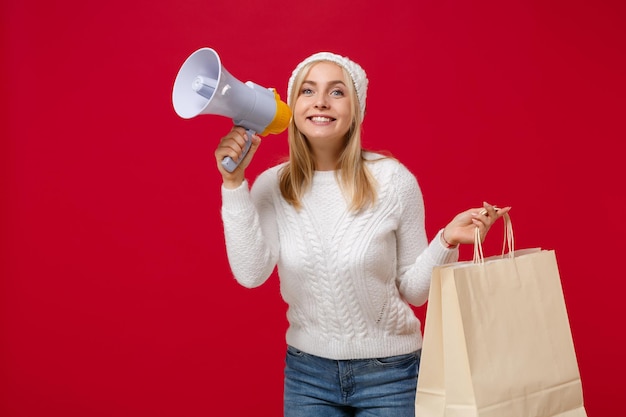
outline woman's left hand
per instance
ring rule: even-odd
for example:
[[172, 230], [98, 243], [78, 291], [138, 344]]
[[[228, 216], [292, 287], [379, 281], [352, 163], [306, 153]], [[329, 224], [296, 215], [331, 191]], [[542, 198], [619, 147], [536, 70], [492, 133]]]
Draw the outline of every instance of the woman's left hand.
[[483, 241], [491, 225], [510, 210], [512, 207], [497, 208], [489, 203], [484, 202], [482, 208], [472, 208], [456, 215], [450, 223], [443, 229], [443, 241], [449, 245], [454, 246], [461, 244], [473, 244], [476, 226], [480, 233], [481, 242]]

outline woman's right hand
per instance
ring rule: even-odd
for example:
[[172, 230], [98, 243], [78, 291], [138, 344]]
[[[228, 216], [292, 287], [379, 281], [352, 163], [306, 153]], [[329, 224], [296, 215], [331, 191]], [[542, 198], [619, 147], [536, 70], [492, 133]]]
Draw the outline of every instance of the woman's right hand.
[[221, 139], [219, 145], [215, 151], [215, 155], [218, 169], [222, 176], [224, 185], [227, 188], [233, 189], [239, 187], [245, 179], [245, 170], [249, 164], [262, 139], [257, 135], [252, 135], [252, 143], [246, 156], [243, 160], [232, 173], [227, 171], [222, 164], [222, 160], [229, 155], [235, 161], [239, 159], [243, 151], [247, 137], [246, 130], [242, 127], [234, 126], [228, 134]]

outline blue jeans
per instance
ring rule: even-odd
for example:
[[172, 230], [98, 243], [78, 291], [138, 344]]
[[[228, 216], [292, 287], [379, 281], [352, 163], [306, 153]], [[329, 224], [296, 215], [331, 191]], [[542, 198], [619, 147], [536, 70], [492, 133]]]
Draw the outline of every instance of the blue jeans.
[[331, 360], [318, 357], [288, 346], [286, 358], [284, 394], [284, 417], [345, 417], [349, 416], [370, 417], [415, 417], [415, 399], [417, 380], [421, 351], [408, 354], [384, 358], [351, 360]]

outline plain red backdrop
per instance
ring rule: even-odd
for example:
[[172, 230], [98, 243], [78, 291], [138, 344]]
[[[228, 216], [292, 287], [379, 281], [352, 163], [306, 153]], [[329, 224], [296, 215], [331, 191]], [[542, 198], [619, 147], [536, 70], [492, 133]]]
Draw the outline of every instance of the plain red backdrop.
[[[622, 1], [572, 0], [498, 1], [421, 0], [288, 2], [284, 1], [80, 1], [4, 0], [0, 5], [1, 42], [0, 212], [0, 415], [8, 417], [59, 416], [277, 416], [281, 414], [285, 313], [276, 275], [263, 287], [249, 291], [235, 284], [226, 261], [220, 217], [219, 178], [212, 153], [231, 121], [211, 115], [184, 121], [174, 113], [170, 99], [174, 77], [186, 56], [206, 45], [219, 51], [226, 68], [242, 81], [251, 80], [285, 95], [288, 76], [301, 59], [318, 50], [331, 50], [349, 56], [364, 66], [371, 81], [363, 137], [367, 148], [390, 151], [415, 173], [424, 192], [430, 238], [457, 212], [483, 203], [511, 205], [517, 246], [556, 249], [589, 415], [600, 417], [626, 414], [622, 397], [624, 362], [622, 243], [624, 235], [624, 152], [618, 142], [626, 138], [624, 123], [626, 87], [626, 4]], [[286, 155], [286, 133], [265, 138], [248, 175], [250, 179]], [[485, 246], [492, 255], [499, 251], [501, 231], [496, 225]], [[462, 257], [468, 259], [471, 248], [463, 248]]]

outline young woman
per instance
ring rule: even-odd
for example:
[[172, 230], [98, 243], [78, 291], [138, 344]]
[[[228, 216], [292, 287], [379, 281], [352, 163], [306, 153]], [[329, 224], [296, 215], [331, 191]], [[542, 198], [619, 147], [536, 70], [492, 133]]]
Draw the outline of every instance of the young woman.
[[293, 113], [288, 135], [290, 151], [289, 160], [263, 172], [249, 189], [245, 171], [260, 144], [260, 137], [254, 136], [250, 152], [232, 174], [222, 168], [221, 161], [227, 155], [237, 160], [244, 145], [246, 132], [236, 126], [222, 139], [215, 152], [218, 168], [223, 178], [222, 195], [222, 214], [228, 256], [234, 276], [242, 286], [253, 287], [263, 284], [277, 265], [282, 295], [288, 306], [288, 322], [283, 414], [288, 417], [378, 416], [415, 417], [414, 404], [422, 338], [420, 324], [409, 304], [420, 306], [427, 300], [432, 267], [458, 260], [458, 244], [474, 242], [474, 232], [477, 227], [483, 238], [494, 221], [508, 211], [508, 207], [497, 210], [489, 204], [462, 212], [443, 228], [429, 244], [424, 228], [424, 207], [421, 191], [413, 174], [397, 160], [364, 150], [361, 145], [360, 128], [364, 117], [368, 80], [362, 67], [345, 57], [325, 51], [308, 57], [295, 68], [288, 84], [288, 101]]

